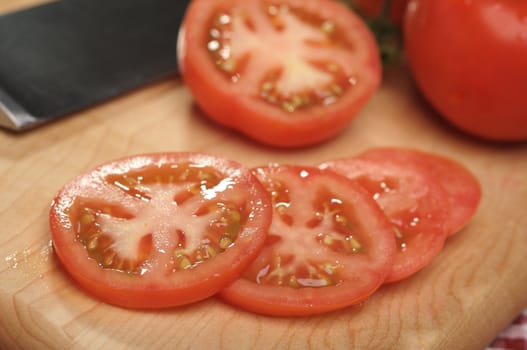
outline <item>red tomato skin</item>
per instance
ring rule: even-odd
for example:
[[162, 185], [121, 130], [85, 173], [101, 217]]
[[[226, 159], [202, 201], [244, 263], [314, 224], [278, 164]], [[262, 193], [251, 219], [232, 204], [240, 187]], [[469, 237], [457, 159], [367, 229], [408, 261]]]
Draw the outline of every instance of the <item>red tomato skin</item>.
[[[305, 288], [297, 292], [296, 295], [288, 295], [280, 290], [287, 287], [280, 287], [264, 285], [257, 285], [253, 282], [242, 278], [237, 280], [220, 292], [220, 297], [227, 302], [244, 310], [262, 315], [280, 317], [302, 317], [321, 314], [338, 310], [358, 304], [366, 300], [374, 291], [362, 297], [350, 302], [348, 298], [347, 302], [342, 294], [343, 290], [337, 286], [324, 287], [323, 293], [319, 290], [312, 288]], [[327, 302], [321, 302], [325, 297]], [[312, 304], [308, 304], [311, 300]]]
[[[363, 221], [360, 226], [369, 227], [369, 232], [364, 239], [371, 245], [367, 250], [366, 256], [356, 258], [351, 256], [351, 262], [346, 262], [347, 258], [341, 256], [341, 263], [347, 265], [346, 274], [348, 278], [335, 285], [317, 288], [292, 288], [285, 286], [258, 284], [243, 277], [238, 279], [220, 292], [220, 297], [230, 303], [248, 311], [270, 316], [291, 317], [314, 315], [328, 312], [359, 304], [367, 299], [384, 283], [385, 279], [391, 268], [395, 253], [395, 242], [390, 225], [383, 213], [367, 192], [355, 183], [336, 173], [310, 167], [289, 165], [270, 165], [264, 177], [280, 178], [280, 173], [296, 173], [298, 177], [307, 178], [302, 174], [309, 173], [308, 177], [325, 179], [327, 184], [338, 182], [342, 190], [339, 195], [347, 194], [346, 199], [355, 206], [358, 215]], [[306, 180], [305, 185], [307, 191], [314, 191], [310, 180]], [[295, 247], [291, 246], [291, 252], [295, 254]], [[294, 220], [302, 222], [299, 217]], [[267, 169], [263, 167], [254, 170]]]
[[[236, 130], [263, 144], [285, 148], [296, 148], [320, 143], [336, 135], [344, 129], [366, 104], [380, 85], [382, 70], [378, 47], [372, 33], [361, 19], [338, 1], [316, 0], [287, 0], [286, 3], [312, 13], [318, 14], [323, 18], [335, 19], [338, 25], [343, 27], [343, 33], [353, 43], [360, 41], [356, 46], [356, 67], [357, 83], [335, 103], [327, 106], [310, 106], [309, 111], [287, 112], [260, 99], [257, 90], [253, 93], [246, 91], [241, 91], [218, 70], [206, 49], [206, 37], [211, 14], [217, 3], [213, 0], [194, 0], [187, 10], [178, 39], [178, 59], [182, 80], [189, 89], [197, 104], [205, 115], [219, 124]], [[229, 0], [222, 2], [222, 6], [235, 5], [239, 3], [256, 1]]]
[[[257, 254], [265, 242], [265, 232], [271, 221], [272, 214], [270, 200], [265, 190], [246, 168], [235, 162], [218, 157], [203, 154], [181, 152], [183, 153], [160, 153], [132, 156], [112, 161], [101, 165], [69, 182], [58, 192], [50, 207], [49, 218], [53, 246], [59, 262], [80, 288], [106, 303], [126, 308], [139, 309], [156, 309], [184, 305], [202, 300], [215, 294], [238, 277]], [[220, 254], [226, 254], [220, 259], [212, 259], [204, 262], [196, 268], [189, 270], [181, 270], [168, 277], [137, 275], [132, 276], [109, 269], [102, 269], [95, 260], [90, 258], [86, 250], [77, 239], [68, 213], [76, 194], [85, 192], [87, 187], [97, 188], [97, 184], [105, 176], [116, 171], [121, 173], [127, 169], [132, 170], [155, 164], [176, 164], [182, 161], [190, 161], [197, 164], [213, 165], [223, 173], [238, 173], [241, 181], [247, 182], [249, 197], [255, 199], [259, 207], [254, 209], [254, 215], [248, 228], [243, 231], [235, 242], [234, 250], [228, 249]]]
[[411, 71], [420, 90], [429, 103], [450, 123], [461, 130], [482, 139], [498, 141], [518, 141], [527, 140], [527, 101], [525, 93], [527, 89], [527, 25], [525, 21], [527, 17], [527, 2], [508, 0], [486, 0], [470, 1], [448, 0], [412, 0], [409, 4], [404, 23], [404, 43]]
[[369, 159], [384, 159], [388, 158], [409, 166], [421, 168], [423, 172], [434, 178], [437, 183], [442, 186], [448, 196], [449, 207], [450, 207], [448, 215], [445, 219], [445, 228], [450, 236], [460, 231], [468, 222], [477, 211], [482, 194], [480, 182], [470, 170], [462, 164], [452, 159], [440, 155], [409, 148], [373, 148], [361, 154], [361, 157]]

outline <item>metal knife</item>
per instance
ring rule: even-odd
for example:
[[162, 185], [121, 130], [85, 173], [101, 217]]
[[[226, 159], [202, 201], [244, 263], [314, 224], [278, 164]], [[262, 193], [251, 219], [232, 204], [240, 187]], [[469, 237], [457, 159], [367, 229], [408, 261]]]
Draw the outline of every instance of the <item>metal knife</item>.
[[177, 73], [176, 46], [178, 30], [189, 0], [61, 0], [0, 16], [0, 126], [14, 130], [26, 130], [102, 102], [138, 87]]

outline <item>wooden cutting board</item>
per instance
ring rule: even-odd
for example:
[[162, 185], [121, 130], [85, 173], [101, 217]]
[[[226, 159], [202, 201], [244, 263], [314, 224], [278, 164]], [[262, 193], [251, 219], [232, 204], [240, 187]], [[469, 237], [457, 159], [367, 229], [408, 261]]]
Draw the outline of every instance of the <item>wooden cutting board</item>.
[[[386, 72], [382, 87], [353, 123], [337, 137], [321, 145], [295, 150], [283, 150], [265, 147], [210, 122], [195, 107], [189, 93], [177, 78], [157, 83], [100, 106], [82, 112], [29, 133], [19, 134], [0, 131], [0, 349], [133, 349], [137, 348], [210, 349], [483, 349], [527, 304], [527, 144], [497, 145], [474, 140], [450, 128], [420, 99], [406, 69], [404, 66]], [[479, 210], [466, 228], [449, 239], [443, 251], [430, 266], [406, 281], [383, 287], [363, 305], [319, 316], [302, 318], [270, 318], [247, 313], [229, 306], [214, 298], [190, 306], [161, 311], [132, 311], [104, 304], [79, 290], [58, 265], [52, 249], [47, 217], [50, 202], [56, 192], [68, 181], [97, 164], [119, 157], [138, 153], [162, 151], [200, 151], [228, 157], [250, 166], [273, 162], [313, 164], [332, 158], [354, 154], [375, 146], [407, 146], [443, 154], [464, 163], [482, 181], [483, 197]], [[4, 1], [4, 10], [14, 1]]]

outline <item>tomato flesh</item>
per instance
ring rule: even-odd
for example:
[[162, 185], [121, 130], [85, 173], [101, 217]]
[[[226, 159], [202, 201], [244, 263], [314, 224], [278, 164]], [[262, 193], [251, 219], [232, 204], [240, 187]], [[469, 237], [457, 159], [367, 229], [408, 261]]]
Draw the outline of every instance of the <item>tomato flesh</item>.
[[264, 248], [239, 279], [220, 293], [224, 299], [247, 310], [268, 315], [289, 316], [307, 315], [325, 312], [356, 304], [366, 299], [381, 285], [390, 269], [395, 251], [395, 244], [390, 225], [375, 203], [364, 190], [344, 177], [315, 168], [286, 165], [273, 165], [254, 169], [255, 173], [271, 195], [274, 206], [274, 216]]
[[224, 125], [238, 130], [254, 139], [267, 144], [285, 147], [303, 146], [323, 141], [341, 131], [366, 103], [380, 83], [381, 69], [378, 51], [374, 38], [360, 18], [339, 3], [318, 0], [304, 1], [294, 0], [272, 1], [251, 0], [247, 1], [228, 0], [220, 3], [208, 0], [194, 0], [189, 7], [180, 32], [178, 54], [182, 77], [197, 103], [207, 116]]
[[[254, 23], [248, 12], [236, 7], [227, 12], [221, 12], [213, 17], [207, 47], [216, 65], [232, 81], [238, 81], [245, 73], [255, 56], [265, 56], [270, 68], [256, 83], [259, 88], [259, 97], [270, 104], [289, 112], [315, 105], [326, 105], [334, 103], [345, 90], [351, 87], [349, 81], [354, 78], [345, 74], [337, 61], [321, 61], [322, 57], [306, 63], [290, 46], [297, 44], [295, 48], [301, 52], [306, 51], [304, 40], [312, 43], [313, 49], [336, 45], [349, 46], [338, 33], [334, 22], [322, 19], [304, 11], [300, 8], [293, 9], [283, 3], [278, 5], [268, 4], [264, 10], [270, 31], [263, 34], [255, 34], [255, 27], [263, 24]], [[274, 49], [279, 48], [286, 50], [278, 55], [268, 54], [269, 43], [273, 43]], [[284, 30], [287, 28], [302, 28], [302, 37], [293, 36], [294, 32]], [[309, 86], [305, 85], [308, 78]]]
[[392, 225], [392, 233], [396, 240], [397, 253], [390, 273], [386, 279], [387, 283], [401, 280], [412, 275], [427, 266], [443, 247], [447, 234], [445, 223], [449, 208], [449, 203], [447, 195], [443, 188], [418, 167], [412, 167], [386, 157], [371, 158], [360, 156], [333, 160], [321, 164], [320, 168], [334, 171], [355, 181], [366, 190], [382, 209]]
[[482, 195], [480, 183], [471, 171], [458, 162], [442, 156], [413, 149], [403, 148], [375, 148], [362, 153], [361, 157], [369, 159], [391, 159], [403, 165], [410, 167], [419, 167], [421, 172], [425, 172], [430, 176], [444, 189], [448, 196], [448, 213], [444, 225], [449, 235], [459, 232], [467, 223], [477, 210]]
[[84, 289], [108, 303], [135, 308], [151, 308], [177, 306], [200, 300], [213, 294], [237, 277], [254, 257], [265, 241], [267, 227], [270, 223], [270, 202], [266, 192], [249, 170], [234, 162], [211, 156], [185, 153], [134, 156], [105, 164], [72, 181], [59, 192], [50, 210], [50, 222], [55, 251], [65, 268]]

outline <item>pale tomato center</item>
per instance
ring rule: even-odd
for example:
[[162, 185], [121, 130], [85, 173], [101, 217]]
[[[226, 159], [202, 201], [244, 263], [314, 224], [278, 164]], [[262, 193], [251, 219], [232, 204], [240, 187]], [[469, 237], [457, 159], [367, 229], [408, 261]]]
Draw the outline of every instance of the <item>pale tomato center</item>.
[[126, 208], [85, 198], [78, 199], [76, 205], [79, 214], [77, 218], [71, 218], [77, 228], [77, 237], [83, 243], [91, 258], [95, 259], [101, 267], [114, 269], [132, 273], [144, 273], [152, 268], [155, 260], [162, 261], [164, 270], [171, 271], [192, 268], [224, 251], [234, 244], [245, 216], [242, 203], [223, 196], [234, 180], [227, 177], [223, 178], [212, 169], [188, 166], [158, 168], [154, 167], [141, 170], [133, 174], [108, 176], [105, 180], [110, 186], [114, 186], [125, 196], [131, 196], [135, 202], [133, 208]]
[[292, 8], [287, 5], [253, 5], [258, 8], [250, 8], [248, 3], [224, 12], [220, 12], [212, 19], [207, 40], [207, 47], [216, 65], [234, 82], [242, 86], [249, 91], [257, 89], [254, 94], [265, 101], [289, 112], [315, 105], [328, 105], [334, 103], [349, 88], [356, 83], [356, 78], [348, 67], [353, 60], [352, 48], [339, 33], [335, 23], [304, 12], [300, 9]]
[[342, 254], [354, 254], [361, 253], [364, 249], [363, 245], [358, 237], [358, 227], [354, 225], [343, 200], [323, 189], [319, 190], [315, 201], [307, 203], [301, 193], [304, 189], [291, 185], [287, 186], [279, 181], [270, 180], [265, 182], [268, 191], [272, 197], [274, 205], [274, 215], [266, 245], [260, 255], [246, 272], [244, 277], [260, 284], [287, 286], [295, 288], [312, 287], [323, 287], [338, 284], [341, 280], [339, 273], [342, 267], [338, 257]]

